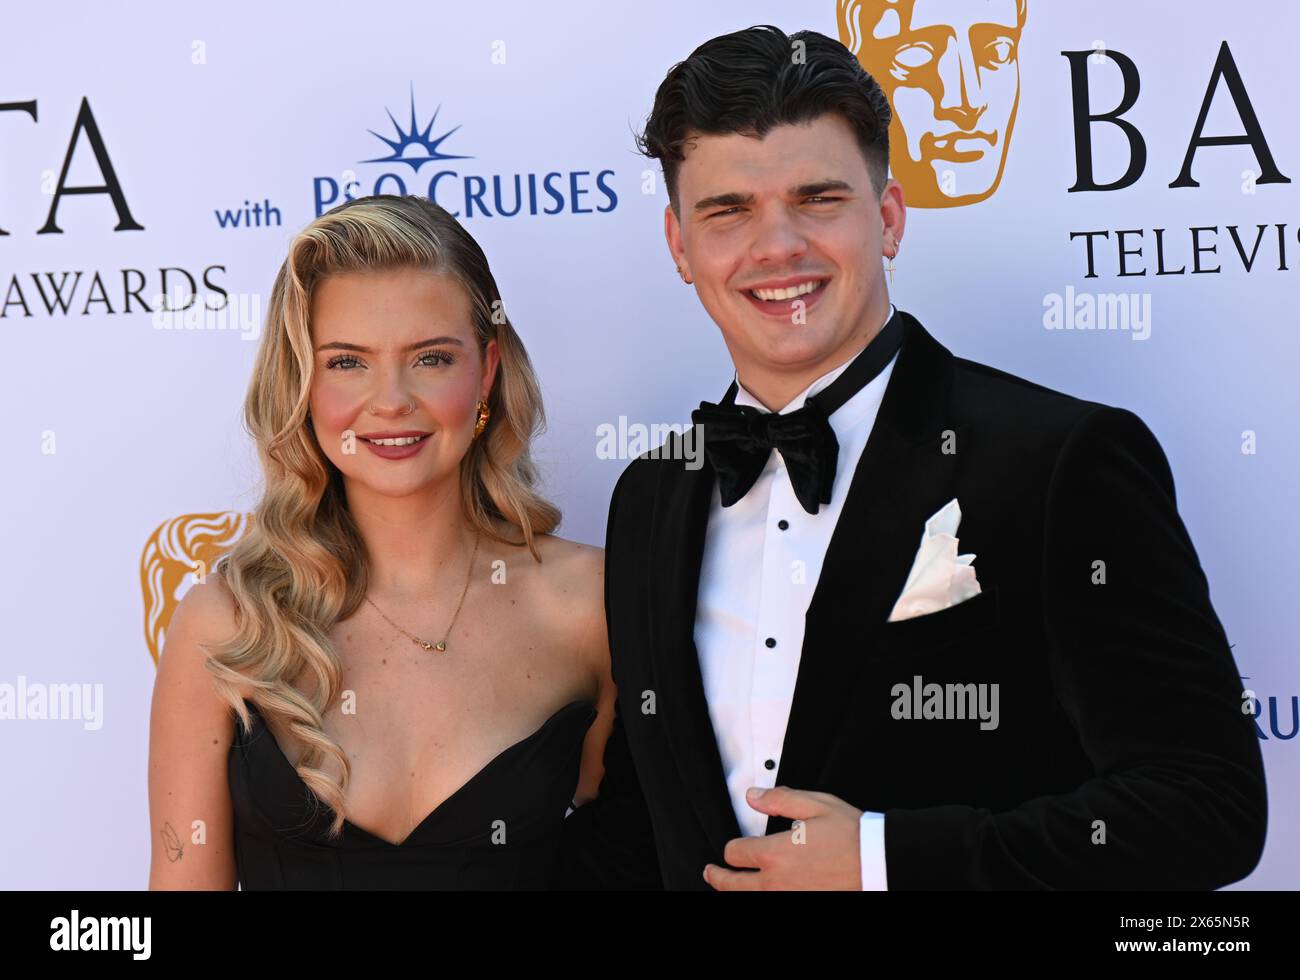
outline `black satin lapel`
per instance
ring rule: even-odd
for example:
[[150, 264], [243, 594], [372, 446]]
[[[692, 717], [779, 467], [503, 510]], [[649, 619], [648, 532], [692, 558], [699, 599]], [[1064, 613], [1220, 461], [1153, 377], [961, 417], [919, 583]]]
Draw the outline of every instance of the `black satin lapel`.
[[652, 659], [657, 685], [655, 704], [686, 789], [719, 859], [726, 842], [742, 835], [731, 802], [703, 685], [694, 634], [699, 582], [715, 471], [706, 462], [698, 469], [689, 471], [681, 460], [662, 461], [651, 531], [650, 595]]
[[[949, 425], [947, 405], [952, 373], [952, 356], [911, 317], [899, 312], [909, 320], [908, 333], [830, 542], [806, 617], [806, 630], [777, 783], [796, 789], [816, 788], [833, 734], [844, 712], [855, 710], [848, 700], [865, 659], [873, 656], [875, 632], [884, 625], [910, 570], [928, 518], [952, 498], [956, 469], [967, 428]], [[767, 834], [790, 829], [791, 821], [786, 817], [769, 817]], [[957, 447], [957, 453], [944, 453], [945, 444]]]

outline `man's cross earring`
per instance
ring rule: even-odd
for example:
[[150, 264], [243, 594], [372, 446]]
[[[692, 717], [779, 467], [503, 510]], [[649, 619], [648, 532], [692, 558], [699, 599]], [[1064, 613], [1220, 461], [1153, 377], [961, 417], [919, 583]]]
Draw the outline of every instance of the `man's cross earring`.
[[897, 240], [894, 245], [894, 249], [892, 254], [888, 256], [888, 264], [886, 270], [890, 278], [890, 285], [892, 285], [895, 268], [893, 261], [901, 248], [901, 240]]

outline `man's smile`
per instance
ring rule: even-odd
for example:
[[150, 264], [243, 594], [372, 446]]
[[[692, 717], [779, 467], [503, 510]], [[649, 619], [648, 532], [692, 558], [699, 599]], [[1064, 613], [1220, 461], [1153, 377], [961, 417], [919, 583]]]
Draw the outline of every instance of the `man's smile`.
[[768, 281], [740, 290], [741, 294], [757, 309], [766, 314], [789, 318], [794, 310], [798, 309], [797, 303], [802, 303], [805, 313], [818, 303], [827, 290], [830, 277], [795, 277], [782, 280]]

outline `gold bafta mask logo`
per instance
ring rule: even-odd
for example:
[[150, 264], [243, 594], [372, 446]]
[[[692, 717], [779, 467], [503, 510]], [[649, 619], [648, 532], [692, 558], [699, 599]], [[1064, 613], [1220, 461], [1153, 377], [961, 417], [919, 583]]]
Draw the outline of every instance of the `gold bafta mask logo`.
[[1002, 176], [1017, 111], [1020, 90], [1018, 46], [1026, 15], [1026, 0], [838, 0], [837, 16], [840, 39], [885, 91], [894, 114], [890, 127], [890, 165], [892, 174], [902, 185], [908, 206], [933, 208], [963, 206], [984, 200], [995, 192]]
[[203, 580], [219, 557], [228, 550], [246, 529], [251, 517], [234, 512], [183, 515], [164, 522], [150, 535], [142, 553], [140, 573], [144, 603], [146, 643], [156, 666], [162, 651], [167, 628], [180, 600], [179, 588], [188, 580], [192, 583]]

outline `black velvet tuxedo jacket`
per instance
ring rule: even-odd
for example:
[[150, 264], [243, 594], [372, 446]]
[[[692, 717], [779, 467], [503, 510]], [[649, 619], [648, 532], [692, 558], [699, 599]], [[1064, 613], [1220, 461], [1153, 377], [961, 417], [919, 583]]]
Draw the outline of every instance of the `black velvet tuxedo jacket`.
[[[904, 342], [830, 543], [806, 618], [806, 631], [776, 785], [832, 793], [860, 809], [883, 812], [888, 889], [1211, 889], [1238, 880], [1254, 869], [1263, 848], [1267, 806], [1262, 758], [1238, 672], [1194, 548], [1176, 509], [1173, 476], [1158, 441], [1132, 412], [1081, 400], [953, 355], [902, 311]], [[700, 570], [714, 475], [708, 464], [691, 470], [678, 458], [638, 457], [623, 473], [612, 496], [606, 542], [606, 604], [617, 707], [599, 798], [575, 810], [565, 821], [560, 887], [708, 889], [701, 872], [739, 832], [708, 711], [693, 634]], [[887, 622], [920, 544], [926, 519], [955, 496], [961, 505], [960, 552], [972, 553], [982, 593], [955, 606], [908, 620]], [[999, 725], [983, 730], [978, 719], [895, 718], [896, 684], [911, 689], [919, 684], [999, 684]], [[770, 817], [767, 833], [790, 830], [790, 819]]]

